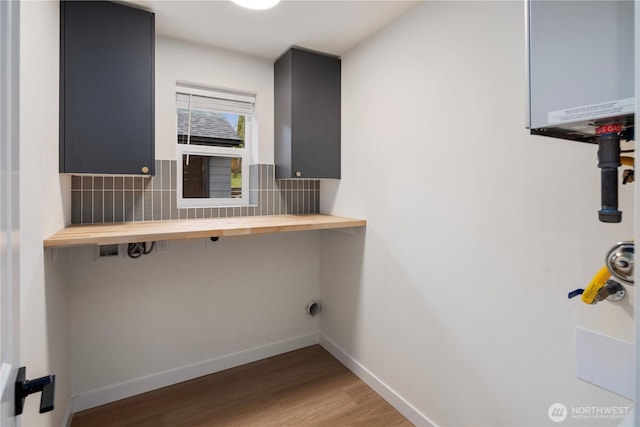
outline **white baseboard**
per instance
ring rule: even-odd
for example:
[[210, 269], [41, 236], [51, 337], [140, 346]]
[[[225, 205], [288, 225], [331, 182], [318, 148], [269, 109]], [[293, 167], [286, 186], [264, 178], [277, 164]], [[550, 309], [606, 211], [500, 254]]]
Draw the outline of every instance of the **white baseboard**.
[[157, 389], [242, 365], [319, 343], [318, 333], [311, 334], [302, 336], [249, 349], [197, 363], [181, 367], [102, 388], [79, 394], [73, 398], [73, 412], [78, 412]]
[[382, 397], [399, 412], [416, 426], [433, 427], [437, 426], [430, 419], [382, 381], [366, 368], [348, 354], [341, 348], [327, 337], [321, 334], [320, 337], [320, 345], [324, 348]]
[[74, 409], [73, 402], [74, 398], [71, 398], [68, 403], [68, 404], [66, 408], [64, 419], [63, 417], [62, 427], [71, 427], [72, 418], [73, 418]]

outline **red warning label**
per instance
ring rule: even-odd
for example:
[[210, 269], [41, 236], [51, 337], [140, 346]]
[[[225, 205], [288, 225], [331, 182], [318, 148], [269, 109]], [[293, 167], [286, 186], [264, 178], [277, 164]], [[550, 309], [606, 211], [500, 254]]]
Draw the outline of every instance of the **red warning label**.
[[607, 124], [609, 125], [605, 125], [597, 127], [595, 131], [596, 136], [599, 135], [607, 133], [618, 133], [622, 131], [622, 125], [620, 124]]

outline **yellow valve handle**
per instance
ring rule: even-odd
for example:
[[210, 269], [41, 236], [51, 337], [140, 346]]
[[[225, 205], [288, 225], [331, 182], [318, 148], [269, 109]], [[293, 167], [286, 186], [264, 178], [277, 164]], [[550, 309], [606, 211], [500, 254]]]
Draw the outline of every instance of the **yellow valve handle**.
[[598, 293], [602, 287], [606, 284], [607, 280], [610, 278], [611, 274], [607, 266], [603, 266], [594, 276], [589, 284], [585, 289], [581, 297], [583, 302], [587, 304], [595, 304]]

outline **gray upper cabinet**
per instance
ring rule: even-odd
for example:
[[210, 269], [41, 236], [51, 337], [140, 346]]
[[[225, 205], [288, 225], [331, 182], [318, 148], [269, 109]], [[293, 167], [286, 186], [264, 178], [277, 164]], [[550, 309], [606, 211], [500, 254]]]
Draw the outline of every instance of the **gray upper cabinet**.
[[107, 2], [81, 1], [62, 1], [61, 8], [60, 139], [60, 173], [154, 175], [154, 13]]
[[274, 68], [275, 96], [275, 150], [276, 178], [331, 178], [340, 179], [341, 67], [340, 58], [292, 48], [276, 61]]

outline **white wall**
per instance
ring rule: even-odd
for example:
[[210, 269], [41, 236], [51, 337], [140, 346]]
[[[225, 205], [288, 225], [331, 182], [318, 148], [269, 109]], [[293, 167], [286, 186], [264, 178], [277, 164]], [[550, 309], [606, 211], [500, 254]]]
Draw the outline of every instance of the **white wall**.
[[252, 148], [252, 163], [264, 163], [273, 164], [273, 120], [273, 62], [237, 53], [160, 36], [156, 40], [156, 158], [166, 160], [175, 159], [176, 131], [175, 87], [177, 81], [189, 82], [203, 85], [252, 93], [256, 94], [256, 109], [254, 122], [258, 125], [257, 141]]
[[239, 352], [306, 337], [306, 345], [317, 341], [318, 319], [307, 316], [304, 307], [309, 300], [318, 297], [319, 258], [319, 238], [312, 231], [274, 235], [223, 238], [212, 246], [205, 247], [204, 240], [170, 241], [167, 249], [139, 259], [94, 260], [92, 248], [80, 248], [72, 250], [71, 326], [73, 381], [73, 395], [81, 395], [106, 387], [127, 391], [136, 387], [121, 387], [119, 383], [140, 380], [147, 376], [161, 376], [170, 371], [204, 363], [214, 365], [213, 359], [232, 356]]
[[[621, 195], [624, 223], [616, 225], [598, 223], [599, 181], [595, 146], [529, 135], [524, 126], [525, 88], [523, 2], [426, 2], [343, 57], [342, 182], [322, 182], [322, 211], [367, 219], [367, 229], [352, 236], [326, 232], [321, 238], [321, 333], [438, 425], [552, 425], [546, 412], [554, 401], [574, 406], [629, 405], [628, 401], [574, 378], [576, 325], [632, 342], [634, 287], [628, 288], [632, 297], [619, 306], [606, 302], [592, 307], [566, 297], [568, 291], [584, 286], [603, 263], [604, 255], [613, 243], [632, 238], [632, 187], [623, 188]], [[579, 424], [614, 424], [618, 421], [580, 420]]]
[[58, 149], [59, 7], [57, 2], [22, 2], [21, 6], [20, 115], [20, 205], [21, 241], [20, 264], [21, 288], [21, 364], [27, 368], [27, 378], [34, 378], [52, 373], [56, 375], [56, 390], [55, 411], [42, 415], [38, 414], [39, 394], [28, 398], [22, 420], [22, 426], [61, 426], [70, 397], [69, 305], [68, 292], [63, 272], [65, 255], [61, 254], [58, 262], [51, 262], [50, 253], [43, 250], [43, 239], [64, 227], [69, 215], [70, 179], [58, 176]]

